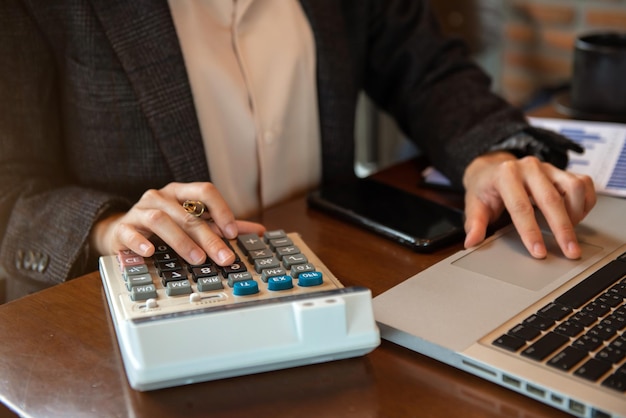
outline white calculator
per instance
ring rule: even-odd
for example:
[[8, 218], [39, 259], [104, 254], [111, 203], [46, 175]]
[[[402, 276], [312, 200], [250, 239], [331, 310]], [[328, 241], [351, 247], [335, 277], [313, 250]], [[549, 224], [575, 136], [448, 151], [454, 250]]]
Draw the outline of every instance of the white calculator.
[[142, 391], [267, 371], [364, 355], [380, 345], [380, 335], [373, 315], [371, 291], [362, 287], [344, 287], [296, 233], [273, 230], [260, 237], [254, 234], [240, 235], [237, 240], [227, 241], [237, 256], [235, 263], [223, 268], [210, 261], [202, 265], [188, 265], [163, 241], [155, 241], [156, 254], [146, 259], [128, 251], [100, 258], [100, 271], [126, 373], [131, 387]]

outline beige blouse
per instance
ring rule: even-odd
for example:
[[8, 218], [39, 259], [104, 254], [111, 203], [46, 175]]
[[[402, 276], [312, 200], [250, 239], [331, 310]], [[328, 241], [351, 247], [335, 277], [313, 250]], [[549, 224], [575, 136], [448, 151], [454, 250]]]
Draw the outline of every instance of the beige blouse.
[[238, 218], [249, 216], [260, 209], [305, 192], [317, 186], [321, 175], [321, 156], [316, 81], [315, 43], [309, 23], [297, 0], [168, 0], [181, 46], [193, 94], [212, 180]]

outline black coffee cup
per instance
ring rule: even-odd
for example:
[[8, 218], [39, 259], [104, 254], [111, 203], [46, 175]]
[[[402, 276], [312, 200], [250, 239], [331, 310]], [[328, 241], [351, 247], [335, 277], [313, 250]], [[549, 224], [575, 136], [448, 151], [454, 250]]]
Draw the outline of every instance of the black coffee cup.
[[582, 35], [577, 38], [574, 51], [571, 88], [568, 96], [561, 100], [561, 105], [573, 117], [622, 122], [626, 120], [626, 33], [612, 32], [599, 32]]

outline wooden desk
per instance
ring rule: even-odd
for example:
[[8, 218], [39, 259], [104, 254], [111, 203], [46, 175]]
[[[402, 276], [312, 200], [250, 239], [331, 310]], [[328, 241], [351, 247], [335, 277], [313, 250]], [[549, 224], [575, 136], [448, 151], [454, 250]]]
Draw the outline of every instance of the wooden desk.
[[[530, 399], [386, 341], [376, 350], [364, 357], [143, 393], [132, 390], [127, 383], [98, 272], [85, 276], [4, 305], [0, 309], [0, 399], [23, 416], [68, 417], [156, 417], [284, 417], [467, 417], [553, 417], [566, 415]], [[391, 242], [306, 207], [302, 198], [269, 210], [259, 219], [268, 227], [300, 232], [307, 243], [345, 285], [365, 285], [377, 295], [461, 248], [456, 246], [428, 255], [420, 255]], [[414, 163], [410, 162], [380, 174], [380, 178], [414, 191], [418, 170]], [[460, 196], [432, 194], [436, 198], [460, 203]]]

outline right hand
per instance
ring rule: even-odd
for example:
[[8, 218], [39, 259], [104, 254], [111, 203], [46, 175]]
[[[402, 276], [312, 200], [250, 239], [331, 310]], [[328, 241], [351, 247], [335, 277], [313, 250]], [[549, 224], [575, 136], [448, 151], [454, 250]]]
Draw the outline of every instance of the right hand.
[[[171, 183], [160, 189], [146, 191], [141, 198], [128, 212], [113, 214], [97, 222], [92, 229], [90, 237], [91, 248], [98, 256], [114, 254], [122, 250], [128, 249], [144, 257], [151, 257], [156, 249], [149, 239], [154, 233], [189, 263], [196, 265], [204, 262], [207, 255], [221, 266], [232, 264], [235, 260], [235, 255], [221, 238], [235, 239], [238, 234], [253, 233], [260, 235], [265, 231], [265, 227], [257, 223], [237, 220], [219, 192], [212, 183]], [[200, 218], [188, 213], [181, 206], [186, 199], [198, 200], [204, 203], [206, 207], [205, 213]]]

